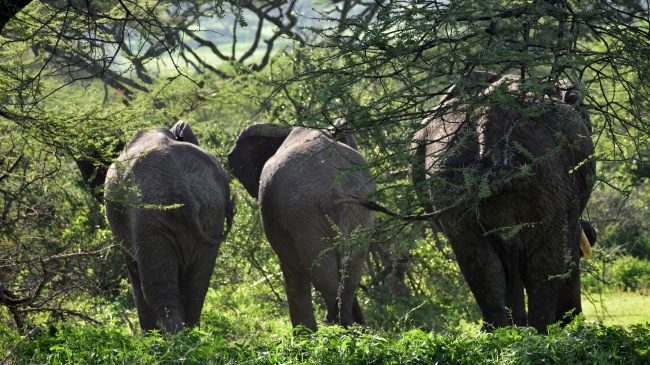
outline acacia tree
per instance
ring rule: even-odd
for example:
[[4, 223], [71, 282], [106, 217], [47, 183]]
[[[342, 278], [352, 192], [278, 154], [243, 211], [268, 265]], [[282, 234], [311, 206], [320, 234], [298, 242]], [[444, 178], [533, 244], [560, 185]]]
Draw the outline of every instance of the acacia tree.
[[[420, 214], [422, 210], [410, 181], [398, 173], [410, 164], [409, 147], [414, 133], [452, 86], [457, 85], [459, 104], [474, 105], [483, 101], [470, 97], [476, 91], [463, 78], [473, 71], [488, 71], [498, 75], [516, 74], [529, 86], [525, 90], [538, 96], [547, 92], [543, 86], [568, 79], [584, 97], [583, 112], [590, 114], [599, 165], [599, 188], [614, 187], [628, 193], [641, 179], [615, 179], [611, 173], [634, 170], [647, 153], [650, 77], [650, 63], [645, 55], [650, 51], [650, 19], [647, 1], [559, 1], [537, 0], [525, 2], [483, 1], [479, 6], [470, 1], [392, 1], [381, 2], [373, 22], [368, 23], [366, 18], [352, 16], [342, 22], [343, 32], [338, 26], [316, 31], [321, 40], [312, 46], [289, 78], [278, 78], [275, 84], [275, 105], [283, 106], [273, 111], [283, 123], [321, 127], [331, 124], [337, 117], [345, 116], [357, 133], [367, 137], [360, 139], [381, 188], [376, 198], [390, 203], [392, 209], [406, 214]], [[442, 107], [436, 113], [446, 112]]]
[[[201, 88], [196, 76], [201, 73], [226, 78], [263, 69], [283, 39], [304, 43], [309, 37], [299, 26], [297, 0], [259, 1], [133, 1], [125, 0], [97, 1], [23, 0], [0, 2], [0, 122], [4, 132], [0, 138], [0, 239], [0, 303], [8, 307], [18, 327], [22, 328], [30, 314], [44, 311], [59, 316], [84, 314], [65, 309], [65, 299], [80, 288], [96, 293], [115, 289], [121, 276], [119, 268], [102, 262], [109, 239], [98, 205], [76, 191], [77, 171], [71, 162], [75, 161], [96, 197], [101, 200], [102, 171], [121, 148], [131, 131], [148, 127], [154, 121], [165, 123], [184, 112], [173, 112], [160, 96], [167, 85], [182, 77]], [[324, 10], [331, 16], [345, 19], [356, 6], [371, 10], [377, 5], [347, 0], [334, 2]], [[219, 60], [238, 66], [235, 73], [222, 71], [214, 63]], [[185, 108], [199, 107], [206, 100], [202, 91]], [[160, 120], [162, 107], [170, 112]]]
[[67, 302], [70, 297], [84, 291], [96, 294], [114, 291], [123, 276], [123, 267], [115, 265], [115, 254], [107, 255], [112, 246], [97, 205], [76, 184], [78, 173], [69, 155], [80, 161], [86, 157], [97, 158], [99, 164], [109, 161], [120, 139], [117, 129], [131, 130], [145, 111], [131, 94], [148, 90], [150, 82], [140, 56], [172, 51], [149, 40], [162, 37], [164, 30], [155, 10], [159, 2], [95, 1], [25, 1], [20, 2], [3, 2], [0, 45], [0, 123], [4, 132], [0, 137], [0, 210], [0, 304], [8, 308], [17, 327], [23, 330], [33, 315], [44, 312], [56, 318], [79, 317], [89, 319], [84, 313], [69, 309]]
[[[605, 147], [617, 146], [600, 153], [599, 160], [633, 161], [646, 155], [643, 144], [647, 137], [649, 62], [644, 56], [650, 45], [648, 38], [649, 31], [648, 6], [635, 1], [607, 2], [535, 1], [523, 3], [485, 2], [478, 10], [468, 1], [390, 1], [382, 4], [373, 23], [368, 24], [364, 18], [351, 17], [345, 21], [346, 31], [330, 28], [317, 33], [323, 40], [317, 46], [325, 51], [308, 53], [303, 66], [289, 79], [277, 79], [275, 94], [294, 110], [283, 115], [285, 122], [318, 126], [344, 114], [360, 133], [369, 133], [369, 146], [385, 151], [372, 162], [377, 166], [391, 157], [402, 158], [413, 132], [453, 84], [463, 84], [462, 77], [474, 70], [490, 71], [498, 75], [515, 74], [525, 80], [551, 82], [562, 79], [569, 81], [585, 95], [584, 107], [590, 115], [596, 143]], [[317, 85], [318, 92], [304, 93], [303, 85]]]
[[[73, 253], [84, 259], [98, 246], [86, 246], [87, 241], [107, 243], [94, 230], [97, 215], [77, 213], [97, 209], [97, 205], [69, 198], [67, 184], [77, 174], [68, 156], [102, 167], [119, 148], [119, 142], [133, 130], [172, 120], [157, 119], [162, 108], [160, 80], [170, 83], [179, 77], [192, 82], [199, 73], [228, 77], [272, 67], [275, 95], [262, 103], [271, 117], [287, 123], [323, 127], [344, 114], [359, 136], [380, 185], [377, 200], [394, 202], [393, 211], [419, 212], [406, 176], [400, 170], [408, 164], [407, 147], [415, 129], [452, 84], [474, 69], [516, 74], [531, 80], [569, 78], [584, 94], [587, 111], [591, 114], [600, 161], [626, 161], [632, 169], [634, 161], [645, 160], [644, 145], [647, 139], [648, 49], [648, 4], [632, 0], [608, 1], [540, 1], [522, 2], [484, 1], [479, 8], [471, 1], [383, 1], [337, 0], [310, 3], [294, 0], [256, 1], [98, 1], [24, 0], [0, 3], [0, 121], [5, 132], [0, 138], [0, 210], [0, 265], [2, 304], [10, 306], [18, 323], [39, 306], [32, 305], [62, 286], [72, 269], [84, 272]], [[271, 56], [278, 46], [291, 44], [285, 59], [274, 61]], [[67, 231], [75, 220], [88, 220], [90, 229]], [[235, 66], [234, 71], [224, 72], [213, 60], [224, 60]], [[320, 22], [301, 27], [300, 19], [318, 18]], [[78, 202], [69, 208], [59, 204], [61, 200]], [[390, 240], [395, 231], [388, 231], [381, 239]], [[386, 196], [408, 198], [386, 200]], [[605, 176], [604, 183], [615, 185]]]
[[[170, 35], [174, 45], [179, 47], [179, 56], [198, 73], [212, 72], [223, 77], [229, 76], [217, 69], [211, 60], [198, 54], [199, 49], [204, 49], [214, 59], [230, 62], [234, 61], [241, 65], [246, 65], [242, 72], [256, 72], [264, 69], [279, 46], [295, 45], [300, 46], [315, 40], [313, 29], [320, 29], [323, 24], [334, 24], [340, 33], [345, 30], [344, 23], [350, 16], [363, 17], [367, 23], [372, 20], [381, 3], [356, 0], [311, 1], [287, 0], [261, 1], [245, 0], [247, 1], [226, 1], [219, 5], [196, 1], [185, 3], [186, 6], [167, 10], [166, 15], [176, 20], [176, 25]], [[214, 19], [211, 15], [225, 11], [224, 20], [216, 24], [208, 24], [207, 20]], [[215, 39], [215, 35], [222, 35], [227, 41], [219, 38]]]

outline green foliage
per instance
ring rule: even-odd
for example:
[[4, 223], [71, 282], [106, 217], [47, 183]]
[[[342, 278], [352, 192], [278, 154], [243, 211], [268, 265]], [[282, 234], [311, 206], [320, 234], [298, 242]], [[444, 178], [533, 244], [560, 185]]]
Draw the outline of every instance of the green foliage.
[[[594, 192], [590, 203], [590, 218], [595, 224], [599, 237], [598, 241], [600, 245], [646, 260], [650, 258], [650, 212], [648, 205], [650, 194], [649, 186], [645, 178], [635, 182], [629, 180], [631, 174], [622, 171], [617, 174], [617, 178], [610, 180], [613, 188], [601, 187]], [[607, 169], [602, 167], [601, 171]]]
[[617, 283], [621, 290], [638, 292], [648, 294], [648, 290], [650, 289], [650, 261], [640, 260], [633, 257], [622, 257], [621, 261], [618, 265], [618, 272], [614, 273], [615, 277], [618, 277]]
[[346, 330], [335, 327], [328, 327], [313, 335], [277, 339], [266, 337], [231, 342], [228, 335], [216, 329], [190, 330], [167, 339], [157, 334], [131, 336], [109, 328], [100, 329], [59, 324], [37, 328], [31, 335], [30, 340], [17, 343], [7, 358], [14, 362], [59, 364], [76, 363], [136, 363], [159, 364], [179, 363], [188, 364], [279, 364], [432, 364], [436, 363], [455, 364], [616, 364], [645, 363], [650, 355], [647, 344], [650, 339], [650, 327], [646, 325], [634, 326], [628, 330], [577, 321], [566, 329], [552, 328], [547, 336], [539, 336], [529, 329], [502, 329], [490, 335], [455, 337], [415, 330], [397, 334], [357, 329]]
[[[367, 296], [362, 302], [362, 307], [368, 312], [367, 319], [371, 328], [381, 328], [387, 331], [418, 328], [440, 332], [456, 333], [467, 322], [478, 323], [480, 316], [477, 307], [453, 257], [450, 247], [442, 235], [422, 226], [410, 233], [403, 232], [395, 238], [397, 243], [392, 246], [394, 251], [390, 256], [396, 261], [408, 256], [406, 278], [401, 282], [397, 277], [381, 280], [372, 278], [381, 270], [373, 268], [373, 261], [368, 262], [367, 275], [364, 280]], [[371, 261], [377, 253], [371, 250]]]
[[593, 263], [587, 262], [583, 262], [583, 292], [596, 293], [609, 290], [626, 291], [638, 293], [645, 295], [649, 294], [650, 284], [650, 262], [646, 260], [636, 258], [632, 256], [624, 255], [611, 250], [604, 250], [598, 249], [596, 256], [597, 260]]
[[[14, 363], [463, 363], [647, 363], [650, 328], [646, 324], [623, 329], [578, 321], [565, 329], [555, 328], [544, 338], [527, 329], [503, 329], [491, 335], [476, 335], [480, 314], [442, 235], [431, 225], [397, 222], [379, 215], [360, 298], [370, 329], [322, 327], [320, 334], [292, 338], [280, 267], [260, 228], [258, 206], [235, 179], [230, 184], [238, 205], [234, 226], [218, 260], [199, 328], [176, 336], [140, 335], [123, 263], [105, 223], [101, 205], [91, 199], [72, 159], [89, 158], [96, 162], [111, 161], [116, 143], [127, 141], [134, 131], [174, 124], [179, 118], [192, 123], [202, 145], [224, 162], [240, 130], [256, 120], [319, 128], [331, 126], [339, 116], [348, 118], [379, 187], [373, 198], [404, 214], [421, 211], [405, 169], [411, 164], [410, 147], [411, 136], [451, 84], [460, 85], [460, 100], [480, 107], [491, 101], [474, 101], [475, 91], [461, 76], [472, 69], [525, 74], [528, 79], [569, 78], [584, 92], [598, 150], [600, 181], [588, 210], [599, 232], [599, 246], [619, 249], [635, 257], [603, 254], [597, 263], [584, 265], [583, 283], [586, 293], [623, 290], [646, 293], [650, 284], [650, 219], [647, 208], [648, 124], [648, 21], [628, 19], [601, 2], [482, 2], [479, 10], [473, 2], [451, 1], [436, 9], [431, 2], [383, 1], [370, 27], [364, 14], [347, 18], [338, 29], [319, 31], [318, 44], [284, 48], [264, 71], [256, 74], [240, 63], [225, 64], [199, 75], [158, 60], [146, 64], [123, 43], [117, 60], [126, 62], [128, 69], [106, 59], [102, 43], [85, 42], [88, 29], [108, 31], [118, 17], [135, 29], [133, 44], [149, 54], [173, 53], [162, 40], [168, 33], [156, 1], [129, 3], [118, 1], [72, 2], [71, 23], [48, 2], [35, 2], [4, 32], [0, 44], [0, 214], [0, 288], [21, 299], [35, 297], [23, 307], [0, 307], [0, 352]], [[490, 195], [487, 179], [466, 172], [468, 190], [476, 189], [480, 199]], [[74, 68], [79, 49], [99, 57], [87, 59], [88, 73]], [[53, 24], [37, 32], [32, 21], [53, 16]], [[499, 94], [496, 102], [513, 104], [512, 95]], [[517, 177], [533, 177], [532, 167], [525, 166]], [[516, 151], [533, 159], [530, 151], [513, 142]], [[91, 4], [96, 23], [82, 5]], [[314, 292], [316, 311], [325, 310]], [[525, 116], [540, 111], [520, 109]], [[51, 47], [63, 38], [59, 51]]]

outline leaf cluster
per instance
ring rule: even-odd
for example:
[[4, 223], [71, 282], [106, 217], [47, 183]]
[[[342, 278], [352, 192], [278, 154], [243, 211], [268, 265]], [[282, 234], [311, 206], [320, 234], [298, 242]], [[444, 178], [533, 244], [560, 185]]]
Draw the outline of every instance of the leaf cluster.
[[327, 328], [314, 335], [284, 338], [279, 340], [259, 338], [254, 341], [228, 341], [227, 335], [209, 329], [188, 331], [167, 340], [155, 334], [146, 337], [126, 335], [116, 330], [60, 325], [36, 328], [31, 334], [31, 340], [17, 343], [7, 358], [17, 362], [44, 362], [55, 364], [88, 362], [97, 363], [150, 363], [154, 364], [181, 363], [231, 364], [236, 363], [278, 364], [428, 364], [435, 363], [458, 364], [520, 364], [547, 363], [614, 364], [643, 363], [648, 357], [647, 343], [650, 339], [650, 328], [640, 325], [627, 330], [579, 321], [566, 329], [553, 328], [547, 336], [536, 335], [527, 329], [503, 329], [492, 334], [473, 337], [462, 337], [439, 335], [415, 330], [396, 335], [380, 332], [370, 332], [357, 329], [344, 330], [336, 327]]

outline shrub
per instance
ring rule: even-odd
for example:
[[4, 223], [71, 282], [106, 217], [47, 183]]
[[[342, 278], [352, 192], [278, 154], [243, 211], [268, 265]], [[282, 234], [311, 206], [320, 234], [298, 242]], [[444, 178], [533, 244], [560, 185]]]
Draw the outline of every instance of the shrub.
[[214, 333], [211, 329], [185, 331], [166, 339], [158, 334], [129, 336], [114, 328], [96, 328], [59, 323], [55, 325], [38, 327], [30, 338], [18, 342], [5, 360], [17, 363], [41, 363], [58, 364], [77, 363], [216, 364], [409, 364], [528, 364], [539, 363], [562, 364], [646, 364], [650, 353], [650, 324], [634, 326], [628, 330], [585, 322], [579, 319], [565, 328], [552, 327], [547, 336], [538, 335], [532, 328], [505, 328], [490, 334], [452, 336], [433, 333], [417, 329], [401, 333], [378, 332], [356, 327], [347, 330], [334, 326], [325, 327], [317, 333], [309, 336], [294, 337], [288, 334], [281, 338], [253, 335], [243, 341], [232, 341], [227, 334]]
[[615, 290], [647, 294], [650, 287], [650, 261], [645, 260], [630, 256], [620, 254], [620, 252], [604, 249], [598, 249], [596, 256], [601, 258], [593, 262], [583, 262], [582, 269], [582, 290], [588, 292], [608, 291]]
[[643, 294], [647, 294], [650, 287], [650, 261], [641, 260], [631, 256], [621, 257], [614, 273], [619, 289], [626, 291], [638, 292]]

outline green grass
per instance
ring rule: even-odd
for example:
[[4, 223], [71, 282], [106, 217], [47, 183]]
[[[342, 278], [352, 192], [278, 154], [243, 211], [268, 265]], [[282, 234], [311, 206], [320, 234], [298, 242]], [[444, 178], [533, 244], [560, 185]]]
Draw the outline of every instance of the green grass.
[[621, 326], [628, 327], [635, 324], [650, 323], [650, 296], [631, 292], [606, 292], [608, 293], [583, 295], [582, 303], [584, 316], [588, 320], [596, 320], [610, 326]]

